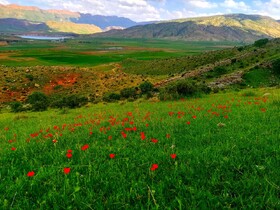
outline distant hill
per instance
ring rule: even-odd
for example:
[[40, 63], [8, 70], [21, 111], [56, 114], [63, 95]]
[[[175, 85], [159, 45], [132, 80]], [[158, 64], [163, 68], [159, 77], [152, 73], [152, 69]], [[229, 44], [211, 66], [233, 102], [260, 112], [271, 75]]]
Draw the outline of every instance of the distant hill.
[[97, 33], [103, 31], [98, 27], [93, 25], [83, 24], [77, 24], [70, 22], [66, 22], [48, 21], [45, 23], [40, 23], [26, 20], [22, 20], [10, 18], [6, 18], [8, 19], [0, 19], [0, 32], [5, 33], [41, 33], [60, 32], [67, 33], [86, 34], [90, 34]]
[[103, 29], [110, 27], [119, 27], [126, 28], [137, 25], [137, 23], [127, 18], [114, 16], [104, 16], [100, 15], [82, 14], [81, 12], [79, 19], [73, 18], [70, 20], [76, 23], [78, 23], [93, 24]]
[[42, 32], [46, 32], [51, 29], [44, 23], [38, 23], [25, 20], [20, 20], [12, 18], [8, 18], [6, 19], [0, 19], [0, 32], [9, 33], [15, 33], [20, 31], [28, 33], [27, 32], [31, 33], [35, 32], [38, 33]]
[[136, 26], [123, 30], [113, 30], [98, 35], [98, 36], [109, 37], [118, 37], [141, 38], [162, 38], [177, 39], [194, 40], [201, 41], [199, 40], [228, 41], [238, 41], [251, 42], [263, 38], [273, 38], [280, 37], [280, 23], [273, 19], [265, 16], [255, 15], [234, 14], [232, 15], [223, 15], [207, 17], [173, 20], [140, 26]]
[[22, 6], [14, 4], [6, 5], [0, 5], [0, 18], [4, 19], [8, 18], [23, 19], [31, 21], [42, 22], [52, 21], [61, 22], [71, 22], [81, 24], [92, 24], [97, 26], [103, 29], [114, 26], [125, 28], [137, 25], [137, 23], [127, 18], [120, 17], [114, 16], [108, 16], [96, 15], [86, 14], [64, 10], [44, 10], [37, 7]]

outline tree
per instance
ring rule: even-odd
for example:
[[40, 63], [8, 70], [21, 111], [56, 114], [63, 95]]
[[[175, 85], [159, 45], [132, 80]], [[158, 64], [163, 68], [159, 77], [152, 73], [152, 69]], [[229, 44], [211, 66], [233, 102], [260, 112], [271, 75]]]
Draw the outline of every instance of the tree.
[[139, 87], [140, 89], [143, 94], [148, 93], [153, 90], [153, 84], [151, 82], [147, 81], [144, 82], [139, 85]]
[[32, 94], [28, 96], [27, 101], [29, 103], [32, 105], [32, 110], [35, 111], [43, 111], [47, 110], [49, 103], [47, 96], [44, 93], [40, 92], [33, 92]]

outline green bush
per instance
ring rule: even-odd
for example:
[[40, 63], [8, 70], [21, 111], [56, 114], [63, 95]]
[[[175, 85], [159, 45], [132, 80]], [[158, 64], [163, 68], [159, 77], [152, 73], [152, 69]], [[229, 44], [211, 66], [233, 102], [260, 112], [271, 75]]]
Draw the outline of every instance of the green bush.
[[136, 98], [137, 94], [136, 89], [134, 88], [124, 88], [126, 89], [122, 89], [120, 93], [120, 94], [122, 98]]
[[153, 84], [151, 82], [147, 81], [144, 82], [139, 85], [139, 89], [140, 88], [142, 94], [145, 94], [151, 92], [153, 89]]
[[274, 73], [278, 75], [280, 75], [280, 59], [275, 60], [272, 64], [273, 72]]
[[83, 96], [73, 95], [68, 95], [70, 96], [65, 96], [60, 98], [58, 97], [53, 98], [51, 105], [52, 107], [59, 108], [70, 108], [72, 109], [80, 107], [84, 105], [88, 102], [87, 98]]
[[43, 111], [47, 110], [49, 103], [47, 96], [44, 93], [40, 92], [33, 92], [32, 94], [28, 96], [27, 101], [29, 103], [32, 105], [32, 110], [35, 111]]
[[103, 96], [103, 101], [108, 102], [113, 102], [119, 100], [120, 100], [121, 96], [120, 94], [114, 93], [108, 93]]
[[23, 106], [21, 102], [13, 102], [10, 104], [11, 110], [11, 111], [15, 113], [23, 111]]
[[257, 47], [261, 47], [267, 44], [269, 41], [266, 37], [265, 39], [262, 39], [255, 41], [254, 46]]

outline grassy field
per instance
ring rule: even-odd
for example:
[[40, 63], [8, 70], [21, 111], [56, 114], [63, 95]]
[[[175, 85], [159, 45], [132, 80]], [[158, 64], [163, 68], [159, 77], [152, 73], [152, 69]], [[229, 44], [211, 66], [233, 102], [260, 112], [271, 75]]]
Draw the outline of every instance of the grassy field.
[[0, 64], [8, 66], [34, 66], [38, 65], [51, 66], [61, 65], [74, 66], [81, 66], [85, 67], [102, 65], [114, 62], [119, 62], [130, 58], [134, 58], [138, 60], [152, 60], [160, 58], [166, 58], [198, 54], [202, 52], [226, 48], [238, 45], [241, 43], [225, 42], [189, 42], [181, 41], [159, 40], [137, 39], [118, 39], [100, 38], [80, 37], [61, 43], [54, 43], [50, 41], [27, 41], [10, 43], [9, 45], [0, 47]]
[[91, 105], [87, 107], [73, 110], [51, 110], [40, 113], [31, 113], [13, 114], [2, 111], [0, 119], [0, 180], [0, 209], [150, 209], [222, 209], [226, 208], [245, 209], [279, 209], [280, 171], [279, 167], [280, 157], [279, 139], [280, 93], [279, 89], [257, 89], [244, 92], [224, 93], [206, 96], [202, 98], [163, 102], [149, 101], [138, 101], [131, 103]]

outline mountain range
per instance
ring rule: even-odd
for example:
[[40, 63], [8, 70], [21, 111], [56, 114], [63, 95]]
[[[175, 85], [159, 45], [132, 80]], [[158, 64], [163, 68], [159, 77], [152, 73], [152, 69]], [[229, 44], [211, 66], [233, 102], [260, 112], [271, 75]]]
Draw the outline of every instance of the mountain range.
[[195, 41], [207, 40], [210, 41], [238, 41], [251, 42], [263, 38], [273, 38], [280, 37], [280, 23], [277, 21], [269, 17], [257, 15], [232, 14], [230, 15], [220, 15], [207, 17], [203, 17], [183, 19], [173, 20], [151, 24], [131, 27], [124, 30], [113, 30], [103, 33], [97, 36], [110, 37], [143, 38], [157, 38], [180, 39]]
[[251, 42], [263, 38], [275, 38], [280, 37], [280, 20], [275, 20], [269, 17], [257, 15], [248, 15], [240, 14], [220, 15], [205, 17], [190, 18], [173, 20], [156, 22], [148, 22], [138, 23], [124, 17], [95, 15], [81, 13], [62, 10], [44, 10], [36, 7], [22, 6], [13, 4], [9, 5], [0, 5], [0, 32], [9, 33], [57, 33], [59, 32], [81, 34], [93, 34], [93, 36], [106, 37], [137, 38], [153, 38], [180, 39], [194, 41], [236, 41]]

